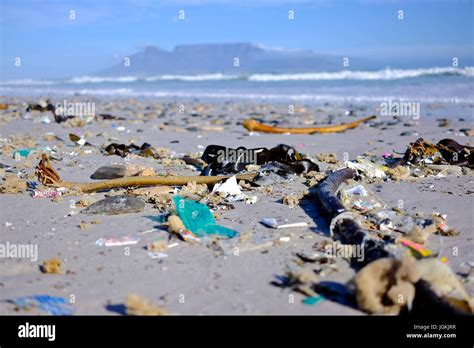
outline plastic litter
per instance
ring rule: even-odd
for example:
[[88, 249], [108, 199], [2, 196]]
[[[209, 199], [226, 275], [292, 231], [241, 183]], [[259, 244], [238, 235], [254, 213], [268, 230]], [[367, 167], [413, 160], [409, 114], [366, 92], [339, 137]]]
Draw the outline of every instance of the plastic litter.
[[150, 258], [155, 259], [164, 258], [168, 257], [168, 254], [161, 252], [148, 252], [148, 254], [147, 254]]
[[399, 243], [408, 248], [412, 251], [414, 252], [415, 256], [428, 257], [432, 255], [432, 251], [415, 242], [409, 240], [403, 239], [401, 239]]
[[15, 304], [19, 309], [26, 310], [36, 308], [43, 312], [47, 313], [51, 315], [73, 315], [73, 310], [70, 305], [63, 297], [55, 297], [47, 295], [37, 295], [35, 296], [19, 297], [9, 301], [10, 302]]
[[78, 145], [82, 147], [83, 146], [93, 146], [92, 144], [86, 141], [84, 137], [81, 137], [77, 135], [70, 133], [69, 136], [70, 140], [74, 142]]
[[346, 162], [346, 166], [353, 169], [363, 172], [367, 177], [374, 178], [378, 178], [382, 179], [386, 177], [385, 170], [389, 169], [382, 165], [377, 164], [373, 162], [366, 158], [358, 157], [356, 162], [349, 162], [351, 161]]
[[48, 116], [44, 115], [45, 116], [41, 116], [40, 121], [40, 123], [47, 124], [51, 123], [52, 121]]
[[140, 234], [146, 234], [158, 231], [158, 229], [152, 228], [154, 229], [150, 229], [145, 231], [140, 232]]
[[194, 234], [187, 230], [185, 230], [180, 232], [179, 233], [180, 236], [184, 241], [189, 242], [199, 242], [201, 241], [199, 237], [195, 236]]
[[322, 301], [326, 300], [327, 299], [323, 296], [319, 295], [320, 296], [313, 296], [305, 298], [302, 302], [307, 305], [314, 305]]
[[105, 247], [113, 246], [117, 246], [132, 245], [137, 244], [140, 239], [141, 238], [133, 237], [123, 237], [119, 238], [99, 238], [95, 243], [95, 245], [100, 246], [107, 246]]
[[234, 202], [242, 201], [248, 198], [241, 190], [237, 182], [235, 174], [234, 175], [222, 183], [217, 183], [219, 184], [214, 185], [212, 192], [221, 194], [227, 201]]
[[265, 225], [272, 228], [279, 229], [284, 228], [301, 227], [305, 227], [309, 225], [305, 222], [301, 222], [284, 224], [280, 224], [275, 218], [263, 218], [261, 222]]
[[356, 195], [362, 196], [366, 196], [369, 194], [363, 185], [358, 185], [345, 190], [345, 193], [351, 196]]
[[258, 198], [257, 196], [249, 196], [251, 197], [248, 197], [245, 199], [245, 203], [248, 204], [255, 204], [257, 202]]
[[18, 161], [20, 159], [28, 157], [30, 154], [42, 151], [50, 152], [54, 151], [49, 147], [44, 147], [42, 148], [25, 148], [17, 150], [13, 153], [13, 158]]
[[187, 229], [188, 230], [198, 237], [203, 237], [207, 235], [216, 235], [222, 237], [231, 238], [236, 236], [238, 232], [233, 230], [216, 224], [215, 220], [209, 208], [205, 205], [192, 200], [186, 199], [179, 196], [174, 196], [173, 199], [178, 214]]
[[59, 190], [53, 189], [51, 190], [33, 190], [33, 194], [32, 197], [35, 198], [55, 198], [62, 195], [62, 192]]

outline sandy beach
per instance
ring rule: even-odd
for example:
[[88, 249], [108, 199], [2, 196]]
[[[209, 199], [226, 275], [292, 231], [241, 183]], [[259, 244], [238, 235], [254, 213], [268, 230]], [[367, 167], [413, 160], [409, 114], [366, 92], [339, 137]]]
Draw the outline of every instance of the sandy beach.
[[[242, 187], [244, 194], [257, 197], [256, 203], [232, 202], [224, 209], [213, 209], [217, 223], [240, 233], [237, 237], [223, 241], [216, 249], [175, 239], [168, 243], [179, 243], [165, 251], [166, 257], [154, 259], [148, 255], [147, 244], [157, 240], [168, 240], [169, 234], [158, 218], [170, 207], [148, 202], [142, 212], [113, 215], [86, 215], [81, 210], [108, 195], [125, 194], [126, 189], [79, 195], [63, 195], [56, 198], [32, 198], [32, 191], [0, 194], [0, 240], [4, 243], [38, 245], [37, 260], [5, 257], [0, 260], [0, 313], [9, 315], [30, 313], [15, 310], [15, 306], [7, 301], [17, 297], [45, 294], [69, 299], [75, 314], [124, 314], [124, 302], [128, 294], [135, 293], [174, 314], [227, 314], [344, 315], [365, 314], [355, 306], [328, 300], [312, 305], [302, 303], [304, 295], [289, 288], [282, 288], [273, 284], [290, 269], [301, 266], [296, 253], [313, 253], [317, 244], [329, 239], [329, 221], [311, 194], [293, 206], [284, 204], [284, 196], [301, 194], [310, 188], [310, 179], [304, 175], [289, 174], [282, 176], [272, 173], [260, 187]], [[27, 103], [37, 103], [34, 97], [1, 97], [0, 103], [8, 104], [8, 109], [0, 111], [0, 158], [2, 178], [14, 174], [5, 169], [8, 165], [24, 172], [23, 180], [37, 183], [35, 168], [41, 158], [41, 150], [18, 160], [13, 159], [14, 149], [50, 147], [56, 151], [52, 164], [64, 181], [91, 182], [90, 176], [101, 166], [113, 164], [138, 165], [154, 169], [158, 175], [200, 175], [197, 169], [177, 159], [187, 155], [198, 157], [208, 145], [255, 148], [288, 144], [318, 164], [322, 173], [333, 171], [359, 156], [370, 154], [380, 157], [385, 153], [403, 153], [410, 143], [421, 137], [435, 143], [444, 138], [454, 139], [461, 144], [473, 146], [472, 129], [473, 104], [421, 103], [420, 118], [380, 116], [380, 104], [321, 103], [310, 105], [295, 105], [293, 114], [288, 112], [288, 104], [239, 101], [104, 98], [70, 97], [69, 102], [94, 102], [95, 114], [107, 114], [124, 118], [120, 120], [95, 119], [88, 123], [72, 121], [56, 124], [50, 112], [26, 111]], [[434, 176], [395, 181], [390, 178], [365, 184], [389, 205], [396, 206], [400, 200], [407, 211], [446, 214], [449, 226], [461, 232], [455, 236], [431, 235], [425, 247], [448, 259], [448, 264], [459, 276], [470, 295], [474, 295], [474, 282], [466, 278], [474, 244], [473, 213], [473, 178], [471, 169], [465, 168], [461, 175]], [[250, 117], [283, 127], [303, 127], [350, 122], [369, 115], [378, 115], [376, 119], [342, 133], [302, 135], [249, 132], [242, 125], [243, 120]], [[145, 142], [156, 148], [169, 149], [163, 159], [147, 158], [135, 155], [124, 157], [103, 154], [100, 149], [111, 143], [140, 145]], [[356, 274], [345, 258], [336, 258], [333, 266], [318, 275], [318, 280], [346, 284]], [[140, 241], [135, 245], [107, 247], [95, 245], [99, 238], [137, 237]], [[260, 222], [264, 218], [276, 218], [288, 223], [307, 222], [307, 227], [271, 229]], [[43, 261], [52, 258], [61, 260], [61, 274], [44, 274], [40, 270]], [[76, 144], [68, 138], [70, 133], [83, 137], [91, 146]], [[339, 162], [325, 163], [322, 154], [335, 153]], [[53, 103], [63, 102], [61, 98], [54, 97]]]

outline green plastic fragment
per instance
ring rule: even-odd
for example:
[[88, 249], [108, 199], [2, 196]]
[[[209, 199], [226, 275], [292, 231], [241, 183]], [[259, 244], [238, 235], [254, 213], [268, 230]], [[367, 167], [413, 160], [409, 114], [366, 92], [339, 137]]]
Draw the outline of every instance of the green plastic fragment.
[[203, 237], [207, 235], [216, 235], [229, 238], [235, 237], [239, 233], [236, 231], [216, 224], [215, 220], [211, 212], [207, 206], [196, 201], [183, 198], [179, 196], [174, 196], [173, 200], [175, 204], [177, 212], [185, 227], [194, 234], [199, 237]]
[[51, 150], [51, 148], [47, 147], [43, 147], [45, 148], [25, 148], [17, 150], [13, 153], [13, 158], [18, 159], [22, 158], [27, 157], [32, 153], [40, 151], [45, 151], [50, 152]]
[[319, 295], [321, 296], [314, 296], [305, 298], [302, 302], [305, 304], [309, 305], [313, 305], [318, 303], [326, 299], [324, 298], [326, 297]]

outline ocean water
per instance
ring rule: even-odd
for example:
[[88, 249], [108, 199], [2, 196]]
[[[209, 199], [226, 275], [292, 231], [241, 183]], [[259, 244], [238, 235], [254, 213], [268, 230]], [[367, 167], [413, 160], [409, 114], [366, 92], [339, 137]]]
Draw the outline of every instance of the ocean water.
[[320, 102], [344, 101], [355, 102], [376, 102], [391, 99], [413, 102], [474, 103], [474, 67], [457, 68], [447, 67], [436, 67], [419, 69], [389, 69], [369, 71], [359, 71], [313, 72], [293, 74], [250, 74], [244, 75], [232, 74], [166, 75], [141, 77], [129, 76], [113, 77], [83, 76], [57, 80], [8, 80], [0, 81], [0, 95], [57, 96], [83, 95], [88, 96], [174, 98], [220, 99], [227, 100], [242, 99], [273, 102], [282, 102], [295, 101], [308, 104]]

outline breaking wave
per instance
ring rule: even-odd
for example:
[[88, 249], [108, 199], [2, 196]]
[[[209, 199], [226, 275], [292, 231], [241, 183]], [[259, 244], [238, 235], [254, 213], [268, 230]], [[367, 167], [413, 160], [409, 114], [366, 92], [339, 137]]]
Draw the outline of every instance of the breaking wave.
[[92, 76], [83, 76], [62, 80], [39, 80], [25, 79], [1, 81], [0, 86], [26, 86], [75, 85], [109, 83], [126, 83], [166, 81], [185, 81], [190, 82], [213, 81], [244, 80], [255, 82], [307, 81], [355, 80], [367, 81], [388, 80], [395, 80], [420, 77], [425, 76], [455, 76], [474, 77], [474, 67], [457, 68], [451, 67], [434, 67], [432, 68], [406, 69], [386, 69], [374, 71], [355, 71], [347, 70], [332, 72], [315, 72], [284, 74], [271, 74], [267, 73], [243, 75], [235, 75], [218, 73], [208, 74], [182, 75], [161, 75], [145, 77], [129, 76], [112, 77]]
[[474, 77], [474, 67], [459, 68], [447, 67], [434, 67], [436, 68], [412, 69], [387, 69], [375, 71], [353, 71], [347, 70], [335, 72], [322, 72], [312, 73], [290, 74], [256, 74], [250, 75], [248, 79], [251, 81], [260, 81], [264, 82], [269, 81], [281, 81], [304, 80], [308, 81], [331, 80], [394, 80], [424, 76], [443, 75], [450, 75]]
[[[69, 96], [74, 96], [113, 97], [174, 98], [188, 98], [192, 99], [199, 98], [217, 100], [232, 100], [236, 99], [247, 100], [285, 101], [314, 102], [324, 102], [328, 101], [339, 102], [377, 102], [386, 101], [390, 99], [401, 101], [413, 101], [415, 97], [417, 102], [459, 103], [473, 103], [474, 99], [469, 97], [454, 97], [444, 96], [440, 97], [403, 95], [392, 95], [388, 94], [380, 95], [363, 95], [313, 94], [309, 93], [303, 94], [279, 93], [226, 92], [220, 92], [216, 91], [208, 92], [196, 92], [153, 90], [155, 91], [143, 91], [126, 88], [121, 88], [89, 89], [85, 88], [72, 90], [68, 89], [53, 89], [47, 89], [48, 95]], [[0, 93], [11, 93], [14, 95], [23, 93], [24, 89], [16, 87], [0, 87]], [[33, 95], [44, 95], [45, 90], [41, 88], [32, 88], [29, 92]]]

